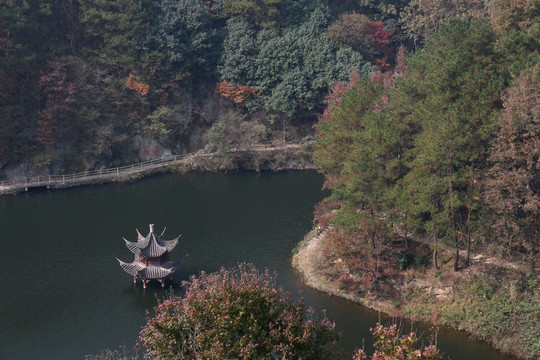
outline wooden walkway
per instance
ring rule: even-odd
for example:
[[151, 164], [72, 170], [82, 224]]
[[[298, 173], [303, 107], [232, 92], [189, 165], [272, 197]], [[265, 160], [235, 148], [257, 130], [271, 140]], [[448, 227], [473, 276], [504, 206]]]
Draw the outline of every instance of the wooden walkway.
[[138, 163], [125, 166], [112, 168], [88, 171], [77, 173], [62, 175], [43, 175], [29, 178], [0, 181], [0, 194], [15, 193], [24, 189], [26, 191], [31, 188], [41, 187], [52, 188], [58, 188], [67, 187], [103, 181], [111, 181], [134, 174], [146, 172], [184, 162], [189, 158], [193, 158], [193, 154], [181, 155], [164, 156], [160, 158]]
[[[114, 181], [123, 178], [127, 178], [131, 175], [135, 174], [148, 172], [187, 162], [202, 157], [210, 157], [217, 154], [211, 153], [198, 152], [189, 154], [164, 156], [156, 159], [120, 167], [88, 171], [77, 173], [61, 175], [43, 175], [35, 177], [0, 181], [0, 195], [16, 193], [23, 190], [27, 191], [31, 188], [43, 187], [50, 188], [61, 188], [94, 183]], [[306, 143], [291, 143], [275, 146], [259, 146], [249, 149], [237, 149], [230, 152], [232, 153], [251, 151], [257, 151], [261, 152], [294, 149], [299, 149]]]

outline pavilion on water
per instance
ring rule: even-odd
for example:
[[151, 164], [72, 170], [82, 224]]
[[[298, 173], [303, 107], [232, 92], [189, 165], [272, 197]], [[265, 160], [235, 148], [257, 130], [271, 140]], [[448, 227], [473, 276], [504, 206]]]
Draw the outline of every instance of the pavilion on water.
[[134, 261], [130, 263], [123, 262], [117, 258], [122, 268], [132, 276], [135, 284], [138, 278], [142, 280], [144, 289], [148, 281], [156, 279], [160, 282], [163, 288], [165, 284], [165, 279], [171, 275], [184, 261], [171, 261], [168, 254], [175, 248], [178, 243], [179, 236], [172, 240], [165, 240], [163, 237], [165, 230], [159, 235], [154, 234], [154, 224], [149, 224], [150, 230], [146, 237], [142, 236], [137, 229], [138, 238], [137, 242], [130, 242], [124, 238], [127, 247], [134, 255]]

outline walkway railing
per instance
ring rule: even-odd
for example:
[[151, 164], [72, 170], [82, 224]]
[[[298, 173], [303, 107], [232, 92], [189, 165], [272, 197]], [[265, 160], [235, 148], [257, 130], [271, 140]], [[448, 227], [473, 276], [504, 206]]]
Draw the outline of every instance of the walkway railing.
[[163, 167], [185, 160], [190, 157], [193, 157], [193, 154], [186, 154], [184, 155], [172, 155], [130, 165], [119, 167], [95, 170], [63, 175], [44, 175], [21, 179], [16, 179], [0, 181], [0, 193], [7, 193], [23, 189], [27, 190], [33, 187], [53, 187], [68, 186], [76, 184], [102, 180], [109, 180], [136, 173], [138, 173]]
[[[139, 173], [172, 165], [176, 163], [180, 163], [188, 159], [192, 159], [196, 157], [208, 157], [214, 155], [213, 153], [198, 153], [163, 156], [159, 158], [125, 166], [76, 173], [63, 175], [43, 175], [35, 177], [0, 181], [0, 194], [16, 192], [22, 189], [28, 190], [33, 187], [59, 187], [96, 182], [103, 180], [112, 180], [132, 174]], [[300, 143], [288, 143], [275, 146], [256, 146], [251, 149], [237, 149], [230, 151], [233, 153], [252, 150], [259, 151], [269, 151], [299, 148], [312, 141]]]

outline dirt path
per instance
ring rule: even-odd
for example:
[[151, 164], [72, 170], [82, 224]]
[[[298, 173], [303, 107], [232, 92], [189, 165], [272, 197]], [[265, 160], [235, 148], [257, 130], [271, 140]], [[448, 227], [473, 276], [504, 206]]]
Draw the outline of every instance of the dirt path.
[[[518, 271], [527, 274], [530, 272], [530, 268], [527, 264], [509, 261], [503, 259], [485, 255], [485, 254], [471, 252], [470, 261], [481, 262], [488, 264], [491, 264], [499, 267], [506, 268]], [[429, 245], [433, 244], [434, 242], [431, 236], [422, 236], [414, 234], [407, 234], [408, 239], [412, 240], [412, 241]], [[405, 239], [405, 232], [396, 228], [396, 233]], [[466, 250], [460, 250], [459, 254], [461, 258], [466, 258], [467, 254]], [[447, 252], [453, 253], [456, 251], [452, 248], [448, 247], [444, 250]], [[540, 270], [540, 268], [536, 267], [536, 271]]]

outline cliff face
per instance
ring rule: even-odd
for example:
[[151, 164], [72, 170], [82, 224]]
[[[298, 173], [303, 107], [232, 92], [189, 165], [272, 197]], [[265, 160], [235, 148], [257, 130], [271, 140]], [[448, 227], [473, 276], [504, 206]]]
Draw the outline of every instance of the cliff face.
[[[0, 160], [0, 181], [46, 175], [60, 175], [122, 166], [159, 158], [163, 156], [192, 153], [205, 148], [216, 156], [194, 168], [201, 170], [224, 171], [235, 169], [272, 170], [313, 168], [311, 142], [313, 138], [313, 130], [309, 121], [292, 119], [285, 115], [278, 115], [262, 109], [251, 113], [241, 104], [237, 104], [215, 93], [213, 83], [182, 87], [172, 93], [166, 105], [159, 106], [151, 113], [140, 111], [130, 115], [134, 120], [119, 119], [117, 124], [109, 125], [95, 130], [96, 138], [69, 138], [44, 154], [32, 154], [18, 160]], [[287, 148], [288, 143], [306, 144], [300, 150]], [[270, 150], [260, 149], [270, 145]], [[211, 127], [212, 135], [208, 136]]]
[[[177, 101], [166, 104], [170, 115], [167, 126], [170, 130], [167, 134], [157, 136], [150, 134], [144, 129], [148, 127], [149, 122], [147, 114], [141, 113], [138, 119], [126, 125], [111, 126], [100, 130], [99, 145], [86, 139], [70, 139], [56, 146], [55, 151], [49, 154], [33, 154], [17, 160], [0, 159], [0, 179], [14, 179], [49, 174], [62, 174], [124, 165], [157, 158], [165, 155], [190, 153], [205, 147], [206, 143], [205, 134], [212, 124], [220, 120], [222, 114], [231, 110], [232, 104], [220, 100], [209, 85], [196, 90], [197, 96], [193, 95], [195, 89], [188, 87], [178, 90], [171, 98]], [[100, 151], [95, 150], [96, 146], [100, 146]]]

